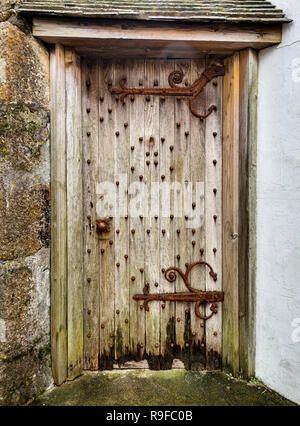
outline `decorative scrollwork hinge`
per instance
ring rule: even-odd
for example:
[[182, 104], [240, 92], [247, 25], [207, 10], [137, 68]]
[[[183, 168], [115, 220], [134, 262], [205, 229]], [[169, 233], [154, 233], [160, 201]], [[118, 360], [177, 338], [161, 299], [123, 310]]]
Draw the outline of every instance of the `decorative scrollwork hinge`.
[[[196, 316], [203, 320], [208, 320], [215, 314], [218, 312], [218, 302], [224, 302], [224, 293], [219, 291], [201, 291], [193, 288], [190, 284], [189, 279], [189, 275], [192, 269], [197, 265], [203, 265], [209, 268], [210, 272], [209, 273], [213, 280], [217, 282], [217, 275], [209, 264], [203, 261], [199, 261], [188, 265], [185, 273], [180, 269], [176, 267], [170, 267], [165, 272], [165, 279], [171, 283], [176, 281], [176, 272], [180, 275], [189, 291], [189, 292], [166, 293], [150, 294], [149, 291], [149, 286], [146, 285], [143, 290], [143, 294], [137, 294], [133, 296], [134, 300], [138, 301], [142, 300], [144, 309], [149, 312], [149, 302], [154, 301], [169, 301], [196, 302], [195, 311]], [[211, 303], [210, 309], [212, 313], [206, 316], [201, 314], [199, 310], [200, 305], [206, 303]]]
[[193, 115], [202, 120], [208, 117], [217, 108], [214, 104], [210, 106], [207, 113], [203, 114], [196, 112], [195, 107], [195, 101], [197, 97], [206, 85], [209, 82], [216, 77], [225, 75], [225, 70], [224, 66], [216, 65], [212, 65], [203, 72], [200, 77], [190, 86], [186, 87], [178, 86], [183, 80], [184, 75], [181, 70], [174, 71], [169, 75], [168, 80], [170, 88], [129, 88], [125, 86], [127, 78], [121, 79], [119, 89], [118, 87], [110, 88], [111, 94], [120, 95], [121, 102], [125, 103], [126, 96], [131, 95], [144, 95], [149, 96], [149, 95], [172, 96], [183, 96], [190, 97], [190, 109]]

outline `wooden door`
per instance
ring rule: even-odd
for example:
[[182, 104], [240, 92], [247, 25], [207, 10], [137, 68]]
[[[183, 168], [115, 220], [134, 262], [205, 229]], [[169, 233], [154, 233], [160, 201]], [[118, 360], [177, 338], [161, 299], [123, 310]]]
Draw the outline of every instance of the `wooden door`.
[[[123, 103], [119, 97], [111, 93], [111, 88], [120, 87], [120, 80], [126, 78], [126, 86], [132, 88], [169, 88], [168, 76], [174, 71], [182, 71], [184, 76], [180, 87], [190, 87], [208, 66], [205, 60], [156, 60], [128, 59], [119, 61], [83, 58], [81, 64], [82, 80], [84, 230], [84, 276], [83, 280], [84, 314], [84, 368], [94, 370], [125, 366], [130, 362], [143, 360], [152, 369], [166, 369], [174, 367], [179, 359], [188, 369], [217, 369], [221, 367], [222, 329], [222, 305], [218, 302], [218, 310], [214, 314], [210, 303], [200, 305], [200, 314], [213, 317], [204, 321], [195, 314], [195, 302], [156, 300], [149, 302], [149, 312], [144, 308], [143, 301], [132, 298], [144, 293], [157, 294], [190, 292], [180, 274], [176, 272], [176, 280], [169, 282], [165, 274], [169, 267], [178, 267], [184, 274], [189, 264], [199, 261], [206, 262], [210, 265], [195, 265], [188, 278], [193, 289], [208, 291], [222, 291], [222, 77], [215, 78], [205, 86], [193, 107], [203, 115], [211, 104], [218, 107], [203, 121], [191, 113], [188, 96], [128, 95]], [[108, 223], [109, 231], [97, 233], [98, 219]], [[217, 275], [217, 280], [213, 279], [212, 269]]]

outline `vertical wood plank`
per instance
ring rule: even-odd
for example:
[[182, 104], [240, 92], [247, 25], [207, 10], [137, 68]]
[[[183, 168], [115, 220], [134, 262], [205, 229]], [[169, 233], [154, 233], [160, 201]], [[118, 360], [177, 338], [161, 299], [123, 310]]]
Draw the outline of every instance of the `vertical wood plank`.
[[[115, 118], [115, 132], [119, 132], [117, 137], [116, 133], [111, 137], [115, 138], [115, 183], [118, 182], [115, 186], [117, 194], [115, 229], [114, 245], [115, 249], [115, 265], [110, 266], [115, 269], [115, 357], [120, 364], [127, 360], [129, 352], [129, 330], [130, 324], [129, 320], [130, 308], [130, 300], [129, 261], [124, 258], [124, 255], [129, 253], [129, 236], [128, 232], [129, 226], [128, 220], [123, 217], [129, 213], [121, 210], [127, 199], [127, 176], [129, 168], [130, 142], [130, 132], [129, 121], [130, 101], [128, 98], [125, 104], [121, 103], [116, 97], [114, 107], [116, 111]], [[124, 60], [114, 62], [114, 68], [113, 85], [118, 86], [121, 79], [126, 78], [131, 71]]]
[[223, 83], [223, 290], [225, 294], [223, 306], [223, 364], [231, 368], [234, 374], [238, 373], [239, 365], [239, 297], [238, 293], [239, 289], [239, 270], [238, 266], [239, 258], [239, 241], [238, 237], [239, 227], [239, 53], [235, 53], [233, 57], [225, 59], [225, 75]]
[[66, 78], [66, 135], [67, 157], [66, 169], [67, 175], [67, 212], [68, 216], [67, 223], [67, 269], [68, 267], [67, 282], [68, 302], [67, 306], [68, 312], [67, 318], [68, 330], [68, 379], [72, 380], [82, 373], [83, 359], [83, 303], [82, 284], [83, 262], [82, 254], [83, 246], [83, 220], [82, 179], [82, 138], [81, 105], [81, 79], [80, 58], [70, 49], [65, 49]]
[[[159, 124], [160, 137], [158, 141], [160, 145], [160, 154], [159, 158], [160, 164], [160, 175], [165, 177], [161, 180], [160, 205], [160, 227], [162, 232], [160, 236], [160, 254], [161, 280], [159, 288], [161, 293], [169, 293], [174, 291], [174, 284], [167, 281], [164, 277], [164, 270], [174, 265], [174, 220], [171, 219], [171, 205], [174, 205], [171, 201], [172, 194], [170, 191], [170, 185], [174, 180], [172, 153], [168, 147], [174, 144], [174, 97], [163, 97], [160, 99]], [[161, 354], [164, 361], [162, 368], [171, 368], [173, 359], [175, 338], [175, 302], [165, 302], [160, 304], [161, 308]], [[168, 77], [174, 69], [174, 61], [168, 60], [160, 61], [160, 76], [159, 81], [160, 87], [168, 87]]]
[[[215, 79], [206, 86], [206, 109], [211, 105], [216, 105], [217, 109], [206, 120], [206, 161], [205, 184], [205, 196], [206, 206], [205, 210], [206, 234], [206, 254], [205, 259], [211, 265], [218, 276], [217, 281], [213, 280], [206, 268], [206, 291], [222, 291], [222, 76]], [[218, 303], [218, 313], [206, 322], [206, 339], [207, 369], [220, 369], [222, 365], [222, 304]], [[211, 315], [210, 304], [206, 305], [206, 315]]]
[[239, 187], [240, 218], [239, 229], [239, 302], [240, 321], [239, 323], [240, 337], [239, 343], [240, 347], [240, 369], [246, 378], [254, 375], [255, 371], [255, 265], [256, 231], [256, 157], [257, 135], [257, 74], [258, 70], [257, 53], [252, 49], [247, 49], [240, 52], [240, 164]]
[[[174, 213], [175, 217], [175, 265], [184, 271], [186, 267], [185, 264], [190, 263], [190, 251], [189, 230], [187, 226], [187, 222], [189, 215], [192, 202], [188, 193], [190, 178], [190, 154], [191, 156], [189, 137], [186, 136], [186, 132], [190, 132], [190, 116], [189, 99], [177, 97], [175, 101], [175, 128], [174, 151], [174, 172], [176, 182], [180, 184], [174, 193], [174, 201], [178, 206], [182, 205], [182, 210], [180, 215]], [[191, 332], [190, 314], [191, 304], [186, 302], [176, 303], [176, 342], [178, 350], [186, 368], [190, 368], [190, 354]], [[182, 84], [191, 84], [190, 61], [186, 60], [183, 61], [175, 61], [175, 70], [182, 70], [184, 77]], [[176, 284], [176, 292], [187, 291], [186, 287], [182, 279], [178, 276]]]
[[[145, 283], [145, 239], [149, 235], [145, 233], [145, 217], [147, 214], [146, 206], [142, 202], [138, 205], [133, 199], [143, 197], [142, 188], [146, 182], [144, 118], [144, 106], [145, 100], [143, 96], [136, 96], [125, 101], [130, 104], [130, 117], [129, 121], [130, 137], [128, 144], [129, 155], [128, 174], [128, 181], [131, 187], [131, 192], [129, 196], [129, 220], [130, 225], [128, 231], [129, 237], [130, 252], [125, 252], [130, 254], [129, 258], [126, 263], [130, 265], [129, 279], [130, 293], [130, 349], [131, 355], [137, 362], [143, 358], [145, 350], [145, 311], [139, 307], [143, 304], [132, 299], [135, 294], [141, 294]], [[135, 59], [127, 63], [127, 78], [129, 87], [138, 87], [140, 82], [144, 83], [144, 60], [139, 60]], [[132, 229], [136, 232], [134, 234], [130, 233]], [[133, 151], [130, 147], [134, 147]]]
[[51, 335], [52, 369], [54, 382], [58, 385], [64, 382], [67, 377], [67, 271], [66, 267], [67, 263], [67, 211], [66, 188], [66, 155], [65, 122], [66, 103], [65, 96], [65, 61], [64, 47], [57, 44], [51, 54], [51, 111], [52, 115], [51, 126], [51, 237]]
[[84, 261], [83, 286], [84, 292], [84, 369], [98, 370], [99, 345], [99, 256], [98, 237], [95, 230], [97, 197], [96, 196], [96, 187], [99, 176], [98, 147], [99, 127], [99, 104], [98, 59], [82, 59], [82, 117], [83, 159], [83, 186], [84, 190], [83, 209], [84, 239], [83, 257]]
[[116, 142], [115, 125], [116, 110], [113, 98], [108, 90], [109, 84], [111, 85], [114, 77], [114, 72], [112, 63], [108, 61], [100, 61], [99, 72], [99, 82], [100, 96], [104, 100], [99, 102], [100, 116], [104, 120], [100, 123], [99, 134], [99, 184], [106, 182], [108, 186], [97, 192], [99, 206], [97, 209], [97, 214], [99, 218], [103, 218], [110, 219], [110, 232], [99, 236], [100, 260], [100, 363], [99, 367], [102, 369], [109, 369], [113, 368], [114, 357], [115, 353], [114, 345], [115, 327], [115, 267], [114, 269], [115, 261], [114, 239], [115, 229], [114, 225], [115, 213], [115, 183], [114, 175], [115, 169], [114, 146]]
[[[190, 134], [191, 154], [190, 166], [191, 174], [191, 181], [193, 184], [193, 197], [192, 202], [195, 203], [195, 207], [192, 206], [191, 215], [194, 223], [189, 230], [189, 238], [192, 243], [191, 248], [191, 263], [205, 259], [205, 252], [201, 254], [205, 247], [205, 224], [204, 211], [205, 201], [204, 194], [205, 172], [205, 151], [206, 147], [205, 128], [205, 122], [194, 116], [190, 112], [191, 128]], [[192, 307], [191, 316], [192, 344], [191, 351], [191, 369], [204, 369], [206, 365], [205, 338], [205, 323], [194, 314], [194, 307]], [[192, 285], [197, 289], [205, 291], [206, 287], [206, 271], [202, 266], [192, 269], [190, 277]], [[205, 60], [191, 60], [191, 83], [195, 82], [201, 75], [205, 68]], [[203, 112], [207, 105], [206, 98], [206, 88], [204, 88], [197, 100], [196, 109]], [[200, 305], [200, 312], [205, 315], [205, 308]]]
[[[146, 235], [145, 244], [145, 281], [149, 286], [150, 293], [158, 293], [160, 280], [160, 247], [159, 245], [161, 232], [160, 225], [159, 190], [157, 190], [160, 180], [160, 172], [159, 161], [160, 155], [159, 132], [159, 98], [156, 96], [151, 96], [147, 102], [148, 97], [143, 97], [145, 112], [145, 149], [150, 155], [146, 158], [150, 161], [150, 165], [146, 167], [145, 177], [148, 194], [151, 194], [151, 209], [145, 221], [146, 229], [150, 229], [150, 233]], [[159, 303], [153, 303], [150, 307], [150, 311], [146, 313], [146, 350], [151, 368], [157, 368], [157, 357], [160, 352], [160, 307]], [[145, 68], [144, 87], [154, 87], [155, 81], [159, 79], [159, 64], [153, 60], [145, 60]]]

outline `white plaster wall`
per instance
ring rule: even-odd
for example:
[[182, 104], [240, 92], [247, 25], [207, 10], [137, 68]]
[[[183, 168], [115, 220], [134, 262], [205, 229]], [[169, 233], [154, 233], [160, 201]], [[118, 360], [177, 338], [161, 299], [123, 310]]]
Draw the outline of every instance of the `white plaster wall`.
[[282, 43], [278, 46], [262, 50], [259, 55], [258, 128], [257, 187], [258, 192], [257, 219], [257, 342], [256, 375], [269, 386], [294, 402], [300, 403], [300, 40], [300, 0], [272, 0], [273, 4], [283, 9], [294, 22], [284, 26]]

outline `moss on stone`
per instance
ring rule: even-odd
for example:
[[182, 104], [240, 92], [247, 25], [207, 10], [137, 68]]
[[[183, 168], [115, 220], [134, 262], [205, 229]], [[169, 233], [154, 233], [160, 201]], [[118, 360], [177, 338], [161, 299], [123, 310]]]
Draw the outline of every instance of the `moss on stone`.
[[39, 161], [42, 147], [48, 139], [48, 115], [46, 111], [41, 110], [37, 111], [33, 111], [28, 107], [24, 105], [0, 105], [0, 158], [4, 159], [9, 162], [12, 168], [17, 170], [30, 171], [34, 168]]
[[252, 406], [260, 406], [295, 405], [267, 388], [263, 384], [253, 385], [241, 380], [233, 379], [220, 372], [196, 372], [181, 370], [155, 371], [146, 370], [138, 371], [130, 371], [118, 371], [86, 374], [75, 381], [67, 383], [48, 392], [38, 398], [32, 405], [65, 406], [115, 405], [148, 406], [154, 406], [158, 405], [167, 406], [239, 406], [243, 405]]

